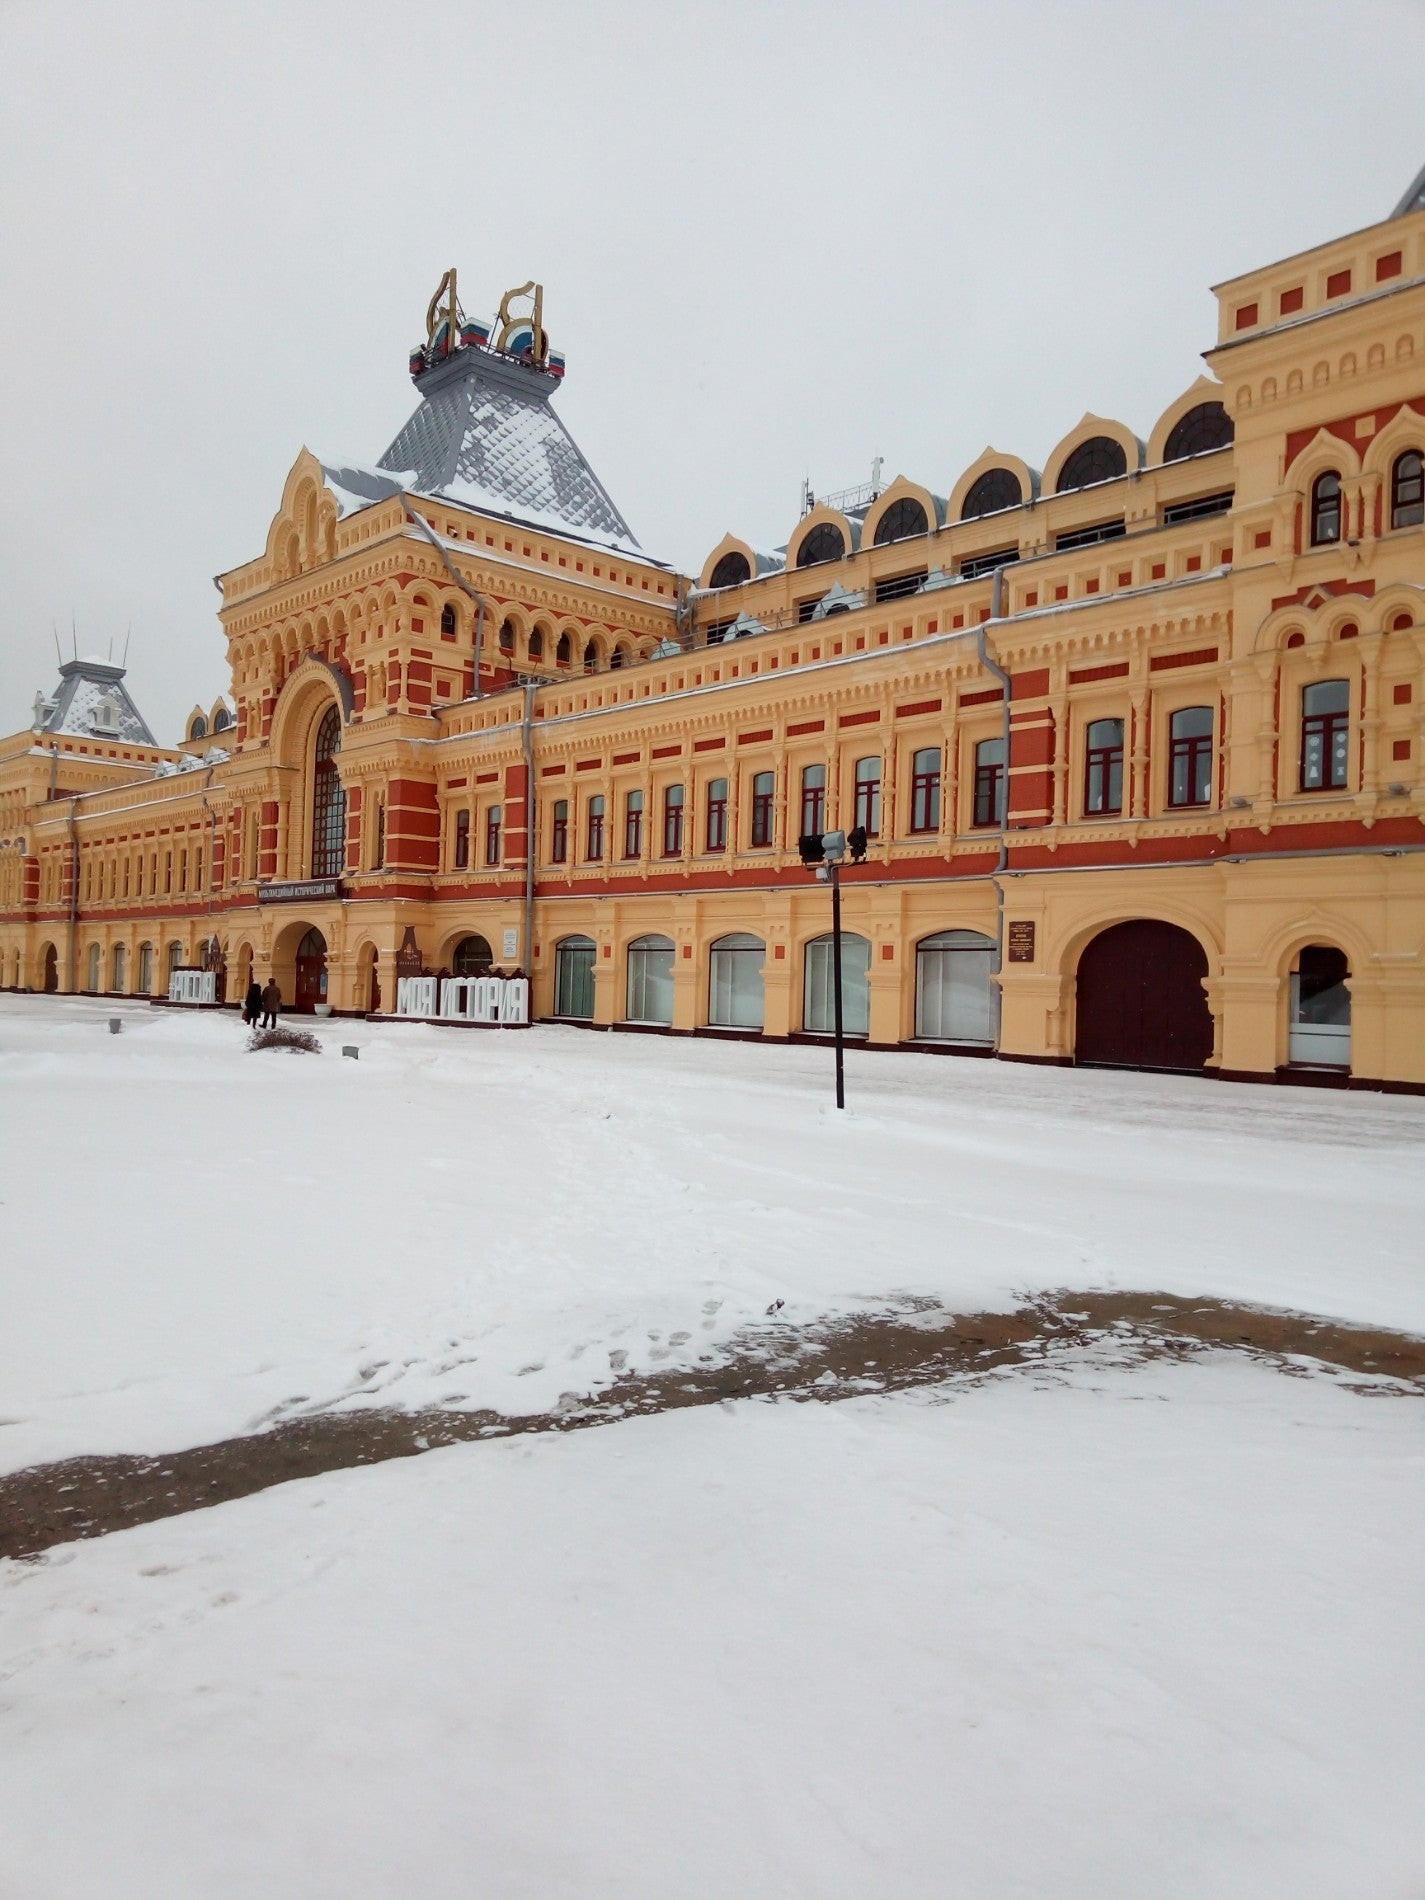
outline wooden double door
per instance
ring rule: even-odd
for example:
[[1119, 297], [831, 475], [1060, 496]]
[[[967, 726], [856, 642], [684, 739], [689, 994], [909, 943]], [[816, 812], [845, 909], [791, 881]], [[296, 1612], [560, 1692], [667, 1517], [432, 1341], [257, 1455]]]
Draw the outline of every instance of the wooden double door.
[[1208, 976], [1207, 958], [1199, 942], [1187, 931], [1159, 920], [1135, 919], [1108, 928], [1090, 942], [1081, 956], [1077, 980], [1075, 1058], [1080, 1063], [1170, 1071], [1201, 1071], [1213, 1052], [1213, 1023], [1202, 981]]
[[294, 1010], [300, 1013], [312, 1013], [316, 1006], [327, 1001], [328, 974], [326, 958], [327, 946], [321, 933], [314, 928], [306, 933], [298, 947], [295, 959], [295, 989]]

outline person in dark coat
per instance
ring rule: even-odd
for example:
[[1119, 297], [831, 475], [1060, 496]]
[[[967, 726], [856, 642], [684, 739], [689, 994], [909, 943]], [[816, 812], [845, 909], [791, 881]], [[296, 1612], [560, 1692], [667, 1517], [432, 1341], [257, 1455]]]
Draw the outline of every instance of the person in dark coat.
[[246, 992], [242, 1012], [242, 1022], [252, 1027], [256, 1027], [262, 1010], [262, 987], [254, 977]]
[[274, 979], [269, 979], [268, 985], [261, 991], [260, 1000], [262, 1012], [262, 1028], [275, 1028], [281, 1003], [281, 991]]

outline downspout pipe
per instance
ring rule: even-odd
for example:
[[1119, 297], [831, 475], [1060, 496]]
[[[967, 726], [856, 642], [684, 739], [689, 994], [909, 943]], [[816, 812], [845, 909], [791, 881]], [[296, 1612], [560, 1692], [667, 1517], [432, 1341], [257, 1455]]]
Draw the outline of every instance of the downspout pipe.
[[527, 678], [524, 682], [524, 703], [521, 732], [523, 758], [526, 775], [526, 846], [524, 892], [524, 914], [521, 963], [533, 988], [533, 948], [532, 937], [536, 843], [538, 834], [536, 818], [535, 781], [533, 762], [532, 727], [534, 700], [538, 682]]
[[[998, 978], [1002, 970], [1004, 949], [1004, 876], [1008, 863], [1007, 838], [1009, 802], [1012, 682], [1010, 676], [991, 653], [988, 644], [988, 629], [1003, 619], [1004, 567], [994, 568], [990, 622], [980, 622], [976, 628], [977, 653], [981, 665], [999, 680], [1002, 690], [1002, 737], [1004, 752], [1004, 778], [998, 832], [998, 856], [992, 879], [996, 895], [996, 921], [994, 975]], [[999, 1049], [999, 1017], [1002, 1007], [1002, 987], [996, 983], [996, 1054]]]
[[[77, 929], [79, 909], [79, 885], [80, 857], [77, 830], [75, 797], [70, 796], [67, 826], [70, 844], [70, 890], [67, 955], [68, 975], [68, 992], [77, 992]], [[58, 747], [56, 740], [51, 749], [50, 797], [55, 798], [57, 785]]]
[[484, 597], [470, 586], [451, 561], [444, 545], [425, 519], [403, 499], [403, 503], [408, 517], [435, 549], [453, 583], [477, 605], [477, 616], [474, 643], [474, 699], [483, 697], [480, 678], [483, 633], [486, 605]]

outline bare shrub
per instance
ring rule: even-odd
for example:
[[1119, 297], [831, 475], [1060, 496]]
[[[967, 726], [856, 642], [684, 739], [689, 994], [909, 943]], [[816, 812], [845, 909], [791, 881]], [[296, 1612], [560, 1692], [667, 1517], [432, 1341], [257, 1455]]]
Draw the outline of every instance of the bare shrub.
[[322, 1045], [318, 1038], [310, 1032], [279, 1026], [273, 1028], [254, 1030], [247, 1045], [249, 1053], [264, 1050], [289, 1051], [295, 1053], [321, 1053]]

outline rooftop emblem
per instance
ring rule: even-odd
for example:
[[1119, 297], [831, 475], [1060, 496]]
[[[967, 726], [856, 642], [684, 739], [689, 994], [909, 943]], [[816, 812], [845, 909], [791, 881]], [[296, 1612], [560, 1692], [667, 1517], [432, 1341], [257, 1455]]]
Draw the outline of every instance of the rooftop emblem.
[[[456, 352], [472, 348], [510, 359], [559, 379], [566, 373], [563, 354], [551, 350], [543, 323], [543, 287], [532, 280], [506, 292], [499, 305], [499, 336], [491, 343], [495, 325], [484, 319], [465, 317], [458, 302], [456, 268], [447, 269], [428, 304], [426, 341], [412, 349], [409, 360], [411, 378], [418, 382], [426, 372], [449, 359]], [[527, 300], [528, 309], [515, 308]]]

